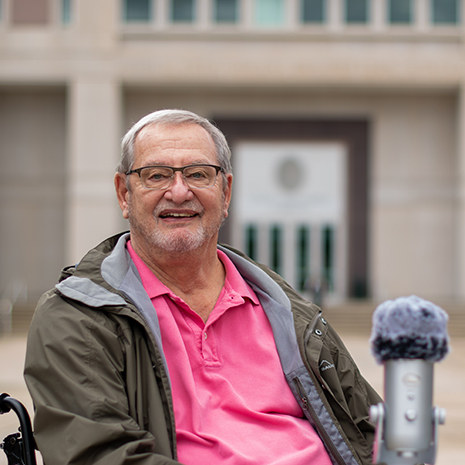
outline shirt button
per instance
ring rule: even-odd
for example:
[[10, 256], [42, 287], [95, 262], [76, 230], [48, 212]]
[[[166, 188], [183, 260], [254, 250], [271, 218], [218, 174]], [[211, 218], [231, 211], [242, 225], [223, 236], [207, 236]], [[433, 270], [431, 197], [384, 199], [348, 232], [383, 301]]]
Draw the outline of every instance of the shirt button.
[[206, 330], [204, 333], [204, 338], [206, 341], [208, 336]]

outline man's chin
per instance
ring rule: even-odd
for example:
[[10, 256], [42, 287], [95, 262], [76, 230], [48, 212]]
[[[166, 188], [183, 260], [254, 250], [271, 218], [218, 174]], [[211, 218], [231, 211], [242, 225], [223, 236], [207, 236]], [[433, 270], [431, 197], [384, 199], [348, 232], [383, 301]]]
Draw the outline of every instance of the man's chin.
[[172, 234], [163, 236], [156, 234], [153, 241], [155, 246], [166, 252], [173, 253], [187, 253], [198, 249], [205, 245], [207, 241], [204, 235], [184, 233], [180, 234]]

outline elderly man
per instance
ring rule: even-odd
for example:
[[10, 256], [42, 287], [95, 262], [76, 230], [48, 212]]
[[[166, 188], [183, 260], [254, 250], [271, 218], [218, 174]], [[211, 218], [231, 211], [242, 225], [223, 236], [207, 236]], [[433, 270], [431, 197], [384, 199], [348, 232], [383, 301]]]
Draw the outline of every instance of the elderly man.
[[123, 139], [122, 159], [115, 177], [116, 194], [124, 217], [129, 220], [130, 232], [106, 240], [87, 254], [78, 265], [64, 269], [59, 283], [40, 300], [29, 332], [25, 376], [35, 407], [35, 438], [47, 465], [82, 464], [181, 464], [286, 465], [358, 465], [371, 463], [373, 428], [368, 420], [369, 406], [381, 400], [361, 376], [345, 347], [315, 306], [298, 296], [279, 276], [235, 250], [217, 244], [219, 228], [228, 214], [233, 179], [228, 145], [222, 133], [208, 121], [192, 113], [179, 110], [163, 110], [148, 115], [133, 126]]

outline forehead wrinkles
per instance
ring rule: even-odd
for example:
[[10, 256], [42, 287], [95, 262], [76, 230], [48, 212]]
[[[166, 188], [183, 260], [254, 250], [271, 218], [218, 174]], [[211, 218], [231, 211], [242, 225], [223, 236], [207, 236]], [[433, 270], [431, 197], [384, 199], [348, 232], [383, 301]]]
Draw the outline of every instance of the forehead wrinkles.
[[187, 153], [194, 151], [198, 151], [204, 155], [212, 155], [216, 160], [216, 149], [213, 140], [206, 130], [200, 126], [193, 124], [172, 125], [152, 124], [142, 129], [135, 140], [134, 149], [135, 158], [139, 155], [151, 154], [155, 156], [164, 152], [167, 153], [175, 151], [178, 153], [183, 151]]

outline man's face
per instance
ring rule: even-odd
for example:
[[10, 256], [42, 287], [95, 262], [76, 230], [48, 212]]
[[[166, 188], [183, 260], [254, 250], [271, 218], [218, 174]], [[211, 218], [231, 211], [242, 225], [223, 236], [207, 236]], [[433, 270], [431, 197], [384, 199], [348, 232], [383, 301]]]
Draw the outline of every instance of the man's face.
[[[171, 186], [164, 190], [151, 190], [143, 187], [137, 174], [129, 174], [129, 190], [126, 186], [125, 175], [117, 174], [115, 180], [118, 198], [124, 217], [129, 220], [131, 232], [131, 240], [136, 251], [149, 256], [158, 252], [186, 252], [203, 247], [216, 246], [219, 229], [223, 220], [228, 214], [228, 208], [231, 197], [232, 175], [227, 175], [226, 187], [222, 174], [218, 174], [215, 184], [211, 188], [197, 189], [190, 189], [184, 181], [180, 172], [176, 172]], [[151, 165], [163, 165], [179, 167], [191, 164], [205, 163], [217, 165], [215, 146], [209, 134], [201, 127], [195, 124], [173, 125], [153, 124], [145, 127], [138, 135], [134, 147], [134, 169]]]

